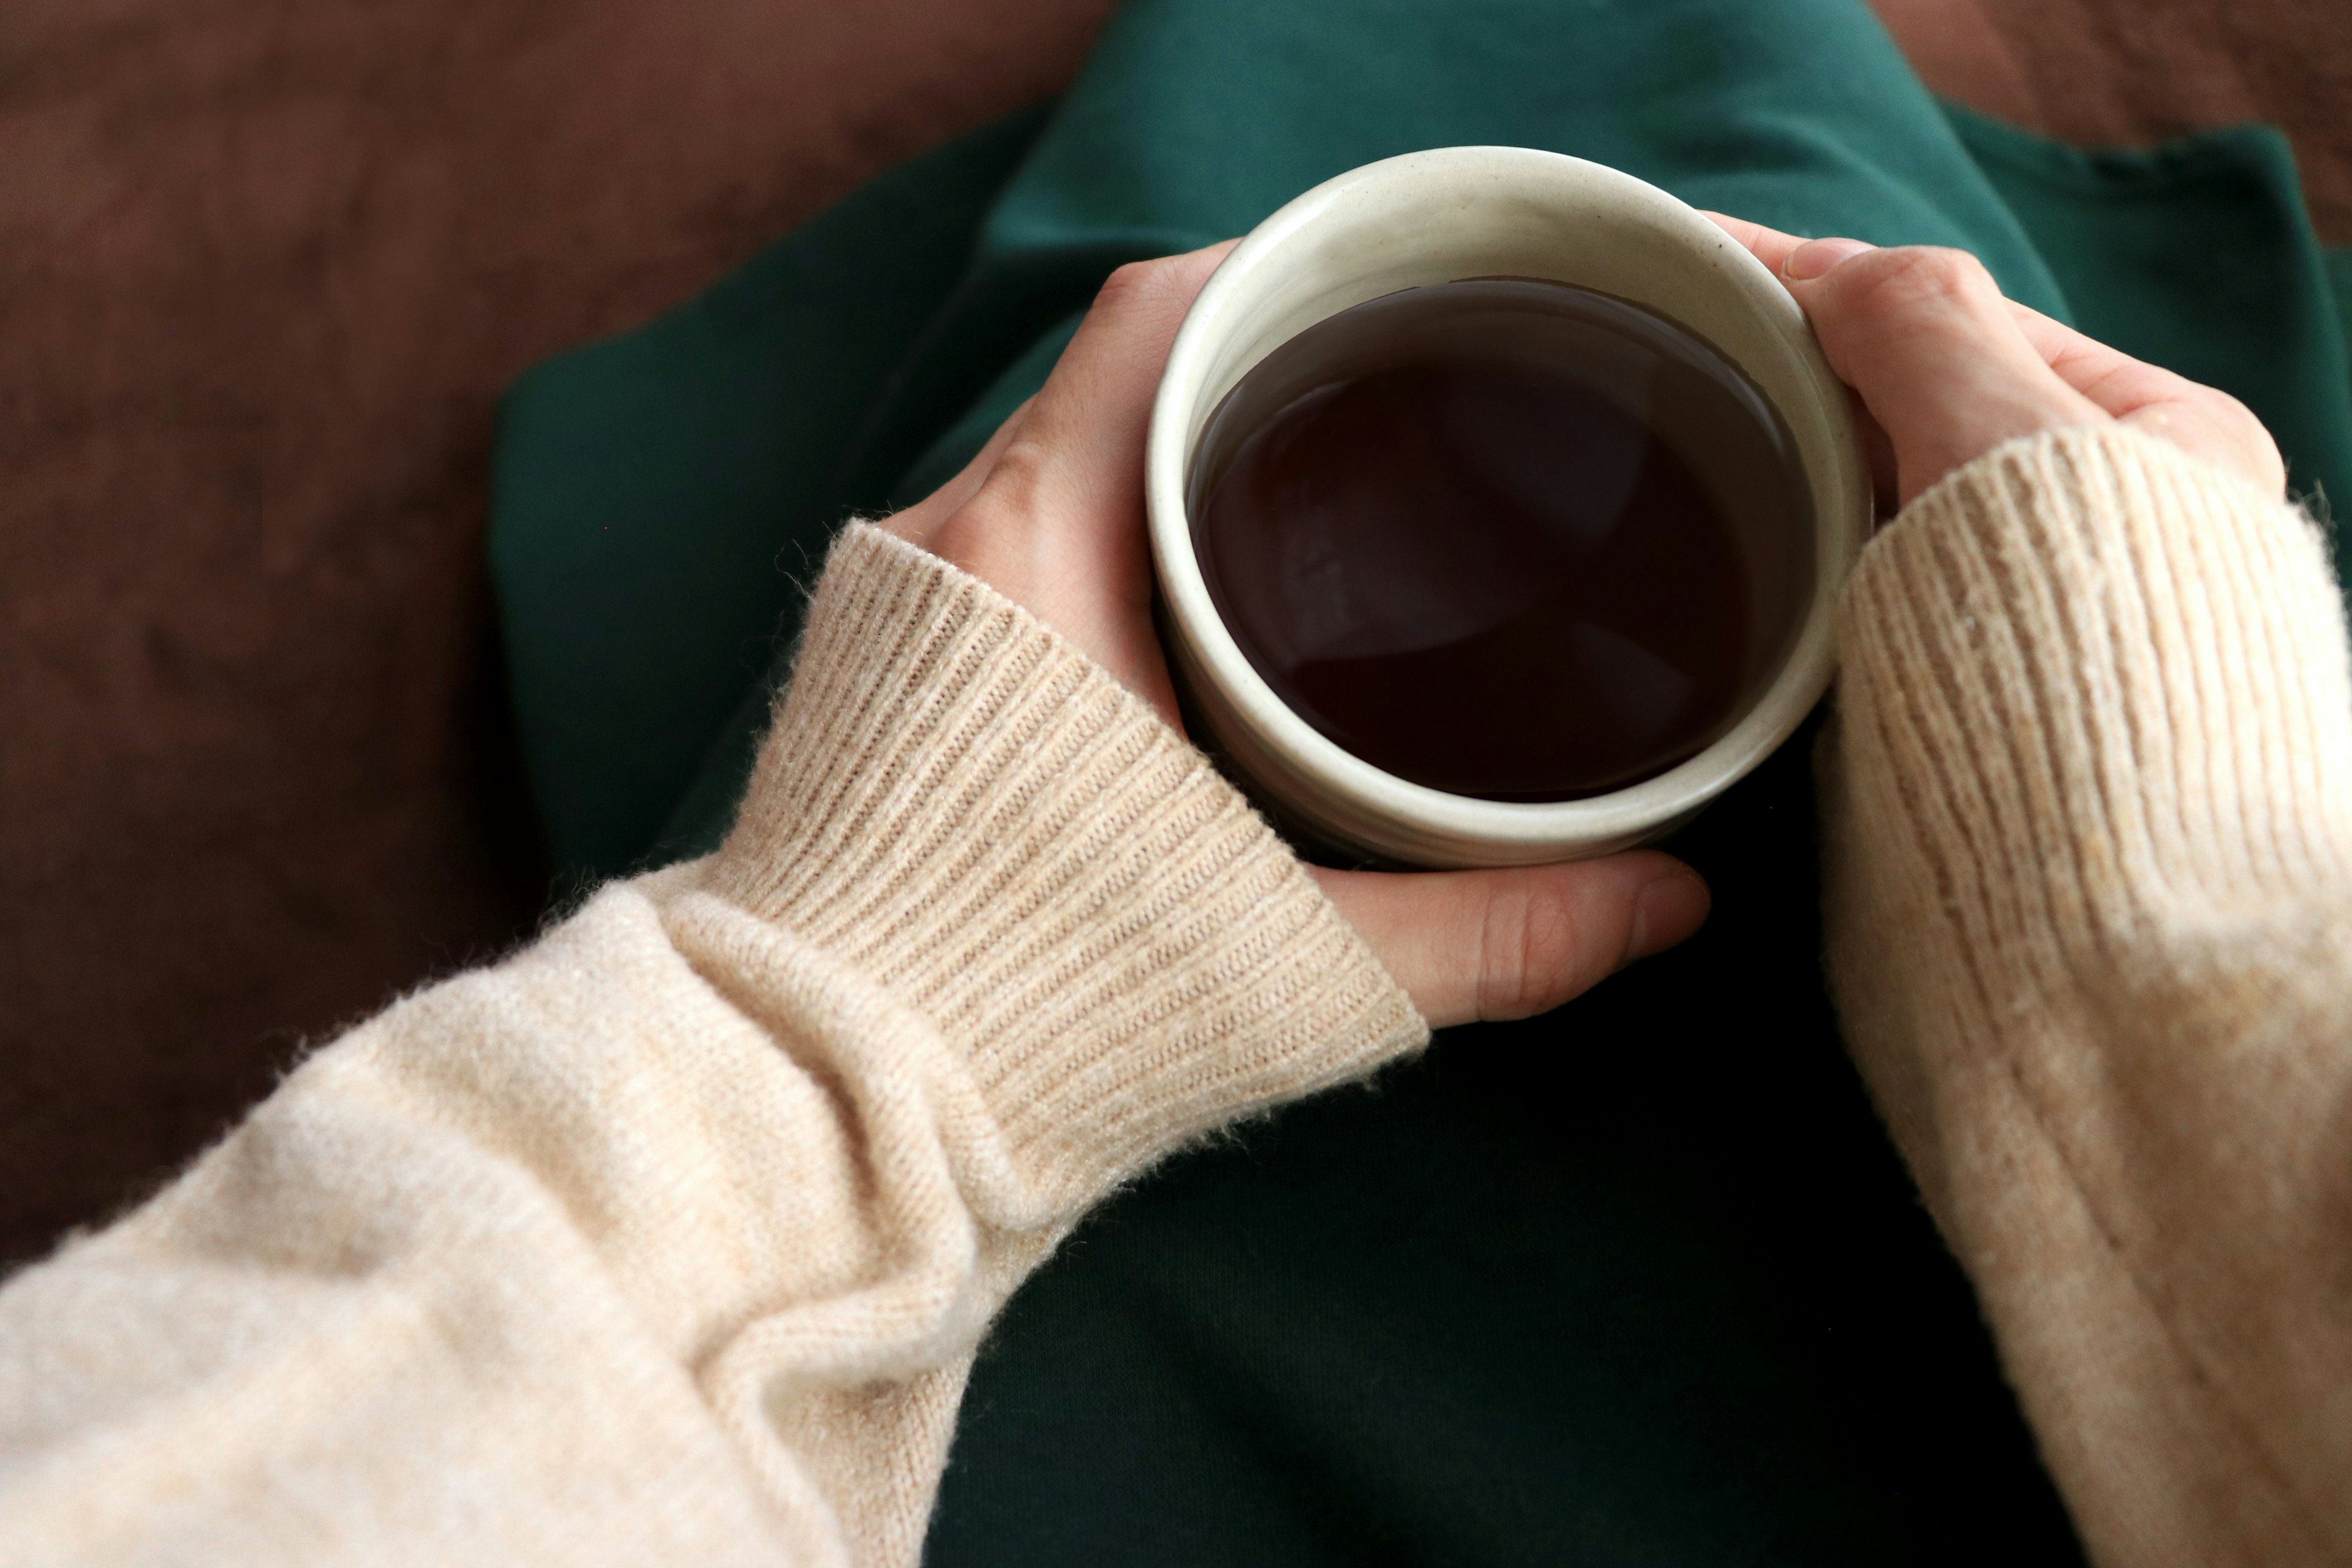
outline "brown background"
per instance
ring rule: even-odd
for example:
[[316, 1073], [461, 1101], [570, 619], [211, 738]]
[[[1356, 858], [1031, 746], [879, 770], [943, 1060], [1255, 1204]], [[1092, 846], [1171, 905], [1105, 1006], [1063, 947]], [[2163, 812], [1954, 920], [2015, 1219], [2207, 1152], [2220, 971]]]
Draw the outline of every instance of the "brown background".
[[[215, 1135], [302, 1047], [419, 981], [492, 952], [529, 930], [546, 890], [499, 696], [479, 554], [493, 399], [520, 368], [680, 300], [875, 171], [1057, 88], [1080, 64], [1110, 0], [19, 0], [0, 10], [0, 1260], [38, 1253], [67, 1227], [104, 1218]], [[2007, 119], [2084, 142], [2135, 143], [2202, 125], [2268, 118], [2294, 135], [2324, 237], [2352, 244], [2352, 36], [2336, 0], [1876, 0], [1929, 85]]]

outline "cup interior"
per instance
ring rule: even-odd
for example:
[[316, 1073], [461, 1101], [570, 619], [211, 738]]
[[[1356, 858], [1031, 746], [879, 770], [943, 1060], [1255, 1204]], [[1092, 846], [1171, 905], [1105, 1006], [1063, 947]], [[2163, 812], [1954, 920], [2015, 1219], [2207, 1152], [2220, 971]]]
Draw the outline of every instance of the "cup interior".
[[[1706, 219], [1666, 193], [1599, 164], [1529, 149], [1460, 148], [1405, 155], [1352, 172], [1306, 194], [1267, 219], [1227, 259], [1196, 300], [1172, 350], [1153, 416], [1146, 477], [1155, 557], [1173, 632], [1171, 652], [1213, 739], [1282, 813], [1323, 837], [1379, 858], [1424, 865], [1511, 864], [1601, 853], [1658, 835], [1697, 809], [1784, 741], [1825, 688], [1830, 666], [1829, 619], [1836, 591], [1869, 526], [1869, 489], [1845, 399], [1794, 302], [1769, 271]], [[1410, 784], [1346, 752], [1287, 710], [1242, 654], [1211, 602], [1194, 551], [1187, 505], [1192, 469], [1212, 414], [1252, 367], [1298, 332], [1354, 306], [1406, 289], [1485, 276], [1541, 279], [1580, 285], [1645, 306], [1703, 337], [1741, 369], [1786, 421], [1814, 501], [1811, 571], [1794, 638], [1744, 719], [1696, 756], [1649, 781], [1602, 796], [1546, 805], [1480, 801]]]

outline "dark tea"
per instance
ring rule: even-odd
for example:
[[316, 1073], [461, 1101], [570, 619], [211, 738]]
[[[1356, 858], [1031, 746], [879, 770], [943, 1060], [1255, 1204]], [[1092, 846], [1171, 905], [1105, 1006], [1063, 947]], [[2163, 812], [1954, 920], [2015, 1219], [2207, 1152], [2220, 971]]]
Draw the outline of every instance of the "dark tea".
[[1617, 298], [1558, 283], [1488, 278], [1411, 289], [1357, 306], [1301, 332], [1250, 370], [1211, 416], [1190, 477], [1188, 503], [1198, 557], [1217, 610], [1249, 660], [1290, 708], [1343, 749], [1398, 777], [1456, 795], [1515, 803], [1572, 800], [1636, 784], [1689, 758], [1728, 730], [1773, 676], [1795, 639], [1813, 565], [1811, 496], [1790, 432], [1768, 400], [1718, 350], [1671, 320]]

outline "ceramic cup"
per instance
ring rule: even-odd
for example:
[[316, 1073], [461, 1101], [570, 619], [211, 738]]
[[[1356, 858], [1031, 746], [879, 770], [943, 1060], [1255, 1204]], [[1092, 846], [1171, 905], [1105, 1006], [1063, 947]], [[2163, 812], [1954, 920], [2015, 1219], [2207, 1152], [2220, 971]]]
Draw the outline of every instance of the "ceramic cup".
[[[1412, 153], [1360, 167], [1307, 192], [1265, 220], [1227, 258], [1197, 297], [1178, 334], [1156, 395], [1147, 448], [1146, 498], [1170, 656], [1203, 745], [1219, 753], [1276, 819], [1307, 840], [1375, 860], [1433, 868], [1528, 864], [1603, 854], [1662, 837], [1751, 770], [1790, 735], [1824, 690], [1832, 668], [1832, 621], [1837, 593], [1871, 525], [1871, 486], [1843, 388], [1824, 361], [1799, 307], [1771, 272], [1692, 207], [1643, 181], [1589, 161], [1525, 148], [1460, 147]], [[1579, 284], [1646, 306], [1701, 335], [1738, 365], [1777, 407], [1793, 435], [1814, 501], [1814, 578], [1790, 651], [1732, 729], [1693, 757], [1647, 782], [1594, 797], [1548, 804], [1499, 803], [1444, 793], [1395, 777], [1341, 749], [1287, 707], [1249, 662], [1216, 611], [1197, 558], [1186, 501], [1188, 475], [1208, 418], [1241, 377], [1278, 345], [1326, 318], [1397, 289], [1480, 277], [1522, 277]]]

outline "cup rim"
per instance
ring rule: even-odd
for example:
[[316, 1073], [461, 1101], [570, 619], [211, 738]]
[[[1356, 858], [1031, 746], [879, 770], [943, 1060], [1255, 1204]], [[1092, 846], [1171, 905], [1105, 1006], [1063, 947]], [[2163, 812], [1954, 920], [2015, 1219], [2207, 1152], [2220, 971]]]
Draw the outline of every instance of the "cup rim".
[[[1348, 836], [1384, 840], [1366, 847], [1430, 864], [1512, 864], [1596, 854], [1646, 839], [1683, 820], [1748, 773], [1790, 736], [1825, 691], [1832, 670], [1836, 593], [1870, 526], [1871, 484], [1841, 384], [1826, 363], [1798, 304], [1769, 269], [1689, 205], [1633, 175], [1570, 155], [1518, 147], [1465, 146], [1410, 153], [1359, 167], [1313, 187], [1266, 217], [1225, 258], [1190, 308], [1174, 341], [1156, 393], [1146, 441], [1146, 503], [1155, 569], [1175, 634], [1259, 747], [1343, 803], [1346, 817], [1370, 827]], [[1687, 760], [1643, 783], [1584, 799], [1549, 803], [1497, 802], [1452, 794], [1406, 780], [1361, 759], [1325, 736], [1284, 702], [1244, 655], [1215, 608], [1194, 549], [1184, 485], [1192, 416], [1228, 319], [1249, 299], [1262, 269], [1278, 264], [1286, 248], [1346, 203], [1380, 198], [1403, 213], [1460, 203], [1469, 176], [1496, 192], [1610, 210], [1715, 256], [1794, 354], [1827, 413], [1830, 484], [1814, 473], [1815, 579], [1803, 620], [1778, 674], [1735, 726]]]

